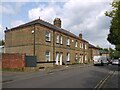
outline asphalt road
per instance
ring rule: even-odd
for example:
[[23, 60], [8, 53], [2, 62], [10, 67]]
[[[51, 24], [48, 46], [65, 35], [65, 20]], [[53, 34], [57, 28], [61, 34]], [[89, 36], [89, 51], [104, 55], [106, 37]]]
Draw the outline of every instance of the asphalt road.
[[26, 79], [18, 80], [6, 83], [3, 84], [3, 88], [118, 88], [120, 84], [119, 75], [119, 70], [118, 66], [114, 65], [97, 66], [96, 66], [90, 65], [92, 66], [80, 68], [75, 68], [63, 71], [54, 72], [48, 73], [49, 74], [41, 77], [42, 76], [40, 76], [28, 78]]

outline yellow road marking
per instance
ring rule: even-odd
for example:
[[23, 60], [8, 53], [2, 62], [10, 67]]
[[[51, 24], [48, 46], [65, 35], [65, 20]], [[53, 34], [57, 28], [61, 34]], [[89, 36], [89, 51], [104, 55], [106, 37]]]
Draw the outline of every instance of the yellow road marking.
[[97, 89], [101, 88], [111, 75], [113, 75], [113, 73], [115, 72], [111, 71], [105, 76], [105, 78], [101, 80], [100, 81], [95, 87], [95, 88], [99, 88]]

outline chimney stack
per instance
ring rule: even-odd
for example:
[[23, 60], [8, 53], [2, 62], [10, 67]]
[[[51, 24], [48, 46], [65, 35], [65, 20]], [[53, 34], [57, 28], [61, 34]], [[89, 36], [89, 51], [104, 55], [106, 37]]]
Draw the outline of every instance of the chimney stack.
[[82, 33], [80, 33], [79, 36], [79, 38], [83, 39], [82, 38]]
[[54, 22], [54, 25], [61, 28], [61, 22], [60, 18], [55, 18], [53, 24]]

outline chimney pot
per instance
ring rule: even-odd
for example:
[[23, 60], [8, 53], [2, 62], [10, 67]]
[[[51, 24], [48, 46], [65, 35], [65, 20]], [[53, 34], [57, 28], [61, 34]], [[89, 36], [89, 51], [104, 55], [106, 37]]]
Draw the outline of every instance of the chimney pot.
[[55, 26], [62, 28], [61, 27], [61, 22], [60, 18], [55, 18], [53, 22]]
[[82, 33], [80, 33], [79, 36], [79, 38], [83, 39], [82, 38]]

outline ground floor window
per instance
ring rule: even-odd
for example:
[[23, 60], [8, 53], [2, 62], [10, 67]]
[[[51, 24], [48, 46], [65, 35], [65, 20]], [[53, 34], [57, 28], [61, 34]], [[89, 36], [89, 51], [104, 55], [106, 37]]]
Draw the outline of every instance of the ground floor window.
[[78, 59], [78, 54], [76, 52], [75, 57], [76, 62]]
[[70, 53], [67, 53], [67, 59], [66, 57], [67, 61], [70, 61]]
[[46, 51], [46, 61], [50, 61], [50, 51]]
[[87, 61], [87, 55], [85, 55], [85, 61]]

